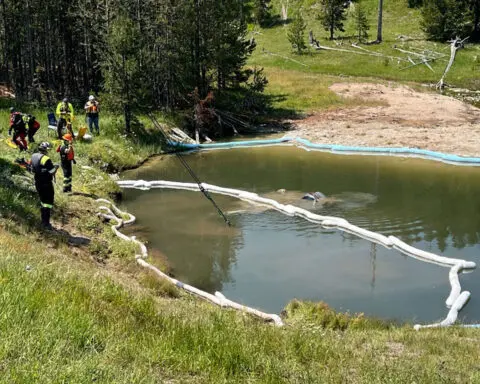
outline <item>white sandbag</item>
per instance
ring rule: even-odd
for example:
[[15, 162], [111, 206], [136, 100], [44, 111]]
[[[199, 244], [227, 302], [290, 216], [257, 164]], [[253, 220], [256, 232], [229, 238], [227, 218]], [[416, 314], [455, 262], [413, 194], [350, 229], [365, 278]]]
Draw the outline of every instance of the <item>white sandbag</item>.
[[457, 259], [449, 258], [441, 256], [428, 252], [415, 248], [407, 244], [394, 236], [389, 236], [389, 238], [395, 247], [402, 251], [408, 254], [412, 254], [420, 258], [437, 262], [446, 266], [451, 266], [455, 265], [461, 261]]
[[361, 238], [377, 243], [386, 247], [391, 247], [393, 244], [391, 240], [385, 236], [375, 232], [370, 231], [366, 229], [359, 227], [347, 222], [348, 223], [339, 223], [338, 228], [353, 234]]
[[425, 325], [416, 324], [414, 327], [415, 331], [424, 328], [447, 327], [453, 325], [456, 321], [458, 316], [458, 312], [462, 309], [469, 299], [470, 297], [470, 292], [464, 290], [455, 301], [446, 318], [442, 322]]
[[460, 295], [461, 291], [461, 287], [458, 274], [461, 268], [462, 267], [458, 264], [452, 267], [449, 272], [449, 279], [451, 286], [451, 290], [450, 294], [445, 303], [448, 308], [451, 308], [454, 303], [458, 298]]

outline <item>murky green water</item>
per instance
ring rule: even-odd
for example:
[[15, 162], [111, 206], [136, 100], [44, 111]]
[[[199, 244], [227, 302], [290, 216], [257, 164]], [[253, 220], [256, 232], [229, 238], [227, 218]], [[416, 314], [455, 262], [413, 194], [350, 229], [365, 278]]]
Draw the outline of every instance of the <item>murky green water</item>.
[[[279, 313], [288, 301], [295, 298], [326, 302], [337, 309], [389, 318], [417, 321], [430, 321], [444, 318], [447, 312], [444, 302], [449, 293], [448, 269], [418, 261], [345, 233], [323, 229], [302, 219], [289, 217], [272, 210], [263, 210], [232, 198], [214, 195], [217, 202], [228, 215], [234, 227], [227, 228], [210, 203], [198, 192], [167, 190], [138, 191], [125, 189], [124, 206], [137, 216], [138, 224], [133, 230], [149, 242], [148, 246], [166, 255], [177, 278], [211, 292], [218, 290], [233, 300], [267, 311]], [[344, 217], [352, 223], [388, 235], [395, 235], [413, 246], [442, 255], [476, 261], [479, 265], [480, 203], [480, 168], [452, 166], [424, 160], [366, 156], [345, 156], [305, 151], [291, 147], [269, 147], [212, 151], [187, 155], [186, 159], [202, 180], [211, 184], [251, 191], [324, 214]], [[192, 181], [175, 157], [164, 156], [155, 159], [139, 169], [123, 174], [124, 179]], [[480, 322], [480, 270], [461, 275], [462, 288], [472, 291], [472, 298], [460, 315], [460, 320]], [[321, 191], [329, 198], [322, 204], [315, 204], [301, 199], [303, 192]], [[281, 188], [286, 189], [286, 193], [274, 192]]]

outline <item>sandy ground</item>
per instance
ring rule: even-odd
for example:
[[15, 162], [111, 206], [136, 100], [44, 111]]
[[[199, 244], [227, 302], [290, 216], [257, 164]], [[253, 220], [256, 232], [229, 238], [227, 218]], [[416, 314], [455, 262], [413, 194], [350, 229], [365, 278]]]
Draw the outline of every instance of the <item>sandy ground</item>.
[[317, 143], [369, 146], [408, 147], [426, 149], [467, 156], [480, 156], [480, 109], [450, 97], [432, 93], [418, 92], [408, 87], [396, 84], [385, 85], [365, 83], [336, 83], [329, 88], [342, 97], [354, 97], [373, 102], [381, 102], [382, 106], [338, 109], [316, 113], [302, 120], [293, 122], [296, 127], [292, 134]]

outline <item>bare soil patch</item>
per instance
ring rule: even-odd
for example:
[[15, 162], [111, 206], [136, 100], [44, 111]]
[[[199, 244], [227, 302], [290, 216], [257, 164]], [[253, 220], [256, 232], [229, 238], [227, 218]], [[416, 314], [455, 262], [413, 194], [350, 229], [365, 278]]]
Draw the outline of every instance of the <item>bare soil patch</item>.
[[360, 98], [370, 102], [378, 102], [383, 105], [351, 108], [343, 108], [315, 113], [300, 121], [295, 122], [296, 128], [292, 133], [297, 136], [305, 138], [317, 143], [366, 146], [405, 147], [427, 149], [466, 156], [480, 156], [480, 109], [451, 97], [433, 93], [418, 92], [406, 86], [391, 83], [388, 85], [364, 83], [336, 83], [329, 88], [342, 97], [351, 98]]

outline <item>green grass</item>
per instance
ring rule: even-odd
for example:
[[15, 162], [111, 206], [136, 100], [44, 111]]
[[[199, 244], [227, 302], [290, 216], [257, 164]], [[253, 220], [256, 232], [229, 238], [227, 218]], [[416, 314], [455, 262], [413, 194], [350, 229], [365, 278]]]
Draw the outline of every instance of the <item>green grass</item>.
[[[361, 45], [364, 49], [390, 56], [407, 58], [406, 54], [397, 51], [394, 47], [406, 50], [430, 50], [445, 54], [444, 58], [431, 63], [434, 73], [423, 64], [405, 70], [409, 63], [392, 58], [391, 59], [348, 53], [322, 50], [318, 51], [311, 49], [307, 54], [299, 55], [294, 54], [287, 38], [288, 25], [273, 24], [269, 29], [250, 26], [258, 46], [249, 61], [249, 65], [264, 67], [269, 81], [267, 92], [278, 96], [274, 100], [274, 106], [281, 110], [287, 109], [291, 114], [295, 112], [304, 113], [346, 104], [328, 90], [328, 84], [346, 81], [391, 81], [436, 84], [442, 75], [450, 55], [449, 44], [426, 41], [420, 26], [421, 15], [419, 9], [408, 9], [406, 0], [384, 2], [383, 33], [383, 40], [382, 44]], [[446, 79], [447, 83], [454, 86], [480, 90], [480, 45], [467, 44], [465, 49], [458, 51], [455, 62]], [[363, 52], [351, 47], [351, 43], [356, 42], [354, 27], [350, 17], [345, 24], [346, 32], [338, 34], [334, 42], [328, 40], [328, 34], [314, 17], [316, 10], [307, 5], [309, 1], [303, 1], [302, 11], [307, 23], [306, 40], [310, 29], [322, 45], [347, 50]], [[375, 40], [376, 34], [377, 0], [363, 0], [370, 22], [370, 40]], [[279, 14], [280, 2], [274, 1], [273, 14]], [[362, 100], [350, 100], [348, 105], [362, 105]], [[289, 15], [293, 16], [295, 7], [291, 5]], [[409, 38], [404, 40], [399, 39], [400, 35]]]
[[[281, 117], [290, 117], [310, 112], [332, 108], [341, 107], [350, 107], [364, 105], [381, 105], [381, 101], [373, 103], [359, 98], [353, 99], [342, 98], [329, 89], [328, 87], [338, 81], [338, 77], [316, 73], [307, 73], [302, 71], [292, 70], [287, 70], [270, 67], [267, 71], [269, 81], [269, 85], [266, 92], [272, 98], [275, 108], [273, 113]], [[372, 80], [367, 78], [362, 81], [368, 82]]]
[[[480, 338], [477, 331], [457, 328], [415, 332], [410, 325], [399, 325], [357, 315], [336, 313], [322, 303], [291, 302], [283, 313], [287, 327], [278, 328], [241, 313], [221, 309], [186, 295], [167, 282], [162, 281], [136, 264], [134, 245], [115, 238], [108, 224], [96, 217], [96, 205], [92, 198], [80, 195], [65, 196], [57, 188], [53, 222], [63, 230], [58, 233], [44, 233], [39, 228], [38, 200], [29, 175], [11, 163], [17, 153], [0, 142], [0, 304], [1, 312], [0, 383], [226, 383], [337, 383], [474, 382], [479, 380], [478, 345]], [[79, 163], [74, 170], [74, 190], [105, 196], [116, 194], [116, 187], [93, 156], [95, 144], [129, 154], [124, 158], [109, 153], [105, 159], [118, 169], [138, 163], [156, 147], [123, 137], [104, 119], [104, 137], [91, 144], [76, 144]], [[75, 247], [70, 244], [71, 236], [90, 238], [90, 244]], [[152, 263], [165, 269], [164, 260], [152, 259]], [[46, 139], [44, 121], [39, 139]], [[3, 110], [0, 116], [8, 117]]]
[[[161, 149], [159, 135], [147, 120], [143, 118], [144, 127], [136, 129], [133, 137], [124, 137], [120, 118], [103, 113], [100, 120], [102, 135], [91, 143], [75, 143], [78, 164], [74, 166], [73, 189], [86, 195], [65, 196], [60, 192], [61, 172], [56, 192], [54, 223], [64, 229], [53, 235], [40, 231], [38, 199], [30, 176], [12, 162], [18, 153], [0, 140], [0, 335], [0, 383], [253, 383], [480, 383], [479, 347], [480, 337], [477, 330], [456, 328], [413, 331], [411, 324], [395, 324], [354, 314], [336, 313], [325, 304], [293, 301], [287, 305], [283, 314], [287, 327], [278, 328], [237, 312], [221, 309], [186, 295], [136, 264], [134, 245], [117, 239], [111, 232], [110, 225], [97, 218], [93, 197], [117, 197], [119, 189], [107, 173], [133, 167]], [[255, 37], [259, 45], [249, 64], [265, 66], [270, 83], [267, 89], [280, 117], [320, 110], [366, 104], [365, 100], [345, 100], [336, 95], [327, 88], [337, 81], [394, 81], [437, 82], [446, 62], [434, 62], [435, 74], [420, 66], [402, 72], [397, 61], [322, 51], [300, 56], [292, 55], [282, 25], [261, 30]], [[406, 10], [405, 1], [385, 2], [384, 44], [365, 47], [396, 56], [393, 44], [409, 49], [413, 47], [447, 51], [444, 46], [424, 41], [418, 26], [418, 10]], [[457, 85], [479, 88], [479, 47], [469, 45], [461, 51], [447, 80]], [[47, 140], [46, 110], [23, 106], [23, 110], [36, 114], [42, 126], [36, 141]], [[9, 101], [1, 100], [0, 137], [6, 138]], [[312, 17], [307, 17], [309, 24], [323, 44], [336, 45], [325, 40], [325, 34]], [[74, 247], [70, 244], [71, 236], [90, 238], [89, 244]], [[376, 0], [366, 2], [371, 20], [375, 20]], [[262, 48], [302, 62], [307, 66], [262, 52]], [[149, 260], [164, 270], [168, 269], [166, 260]], [[415, 39], [404, 43], [396, 39], [400, 33]], [[74, 124], [76, 128], [83, 123], [80, 116]], [[346, 35], [353, 34], [348, 23]], [[349, 48], [346, 39], [341, 48]]]
[[[162, 152], [162, 135], [146, 117], [139, 120], [143, 125], [133, 129], [133, 134], [128, 137], [124, 134], [123, 119], [109, 114], [102, 114], [100, 121], [101, 136], [95, 138], [91, 142], [83, 141], [74, 143], [77, 164], [73, 169], [73, 188], [78, 191], [103, 196], [109, 195], [113, 196], [119, 192], [118, 187], [104, 171], [111, 173], [116, 173], [126, 169], [135, 167], [152, 155]], [[54, 147], [50, 152], [51, 157], [58, 163], [58, 157], [55, 152], [57, 146], [56, 133], [52, 130], [47, 131], [47, 110], [35, 108], [24, 104], [19, 110], [30, 113], [36, 116], [42, 126], [35, 136], [36, 143], [32, 144], [27, 156], [33, 152], [40, 141], [49, 141]], [[11, 148], [3, 141], [8, 137], [8, 125], [9, 113], [7, 108], [0, 110], [0, 121], [4, 122], [0, 127], [0, 148], [3, 158], [12, 161], [19, 156], [19, 152]], [[74, 130], [85, 124], [81, 115], [73, 123]], [[164, 124], [171, 124], [170, 120], [163, 118], [159, 120]], [[61, 170], [59, 176], [59, 186], [61, 183]], [[4, 100], [1, 104], [7, 104]]]
[[[292, 303], [287, 310], [287, 327], [277, 328], [233, 311], [219, 309], [208, 304], [177, 293], [167, 297], [150, 283], [143, 286], [136, 280], [105, 267], [101, 267], [75, 254], [64, 244], [53, 245], [50, 239], [33, 241], [30, 234], [13, 234], [0, 228], [1, 255], [0, 262], [0, 304], [2, 309], [0, 357], [1, 383], [91, 383], [156, 383], [160, 382], [187, 383], [261, 382], [267, 383], [336, 383], [475, 382], [480, 379], [478, 368], [478, 331], [457, 328], [416, 332], [410, 327], [400, 327], [357, 317], [336, 314], [324, 305]], [[141, 274], [140, 267], [132, 267], [130, 274]], [[146, 276], [138, 281], [150, 280]]]

